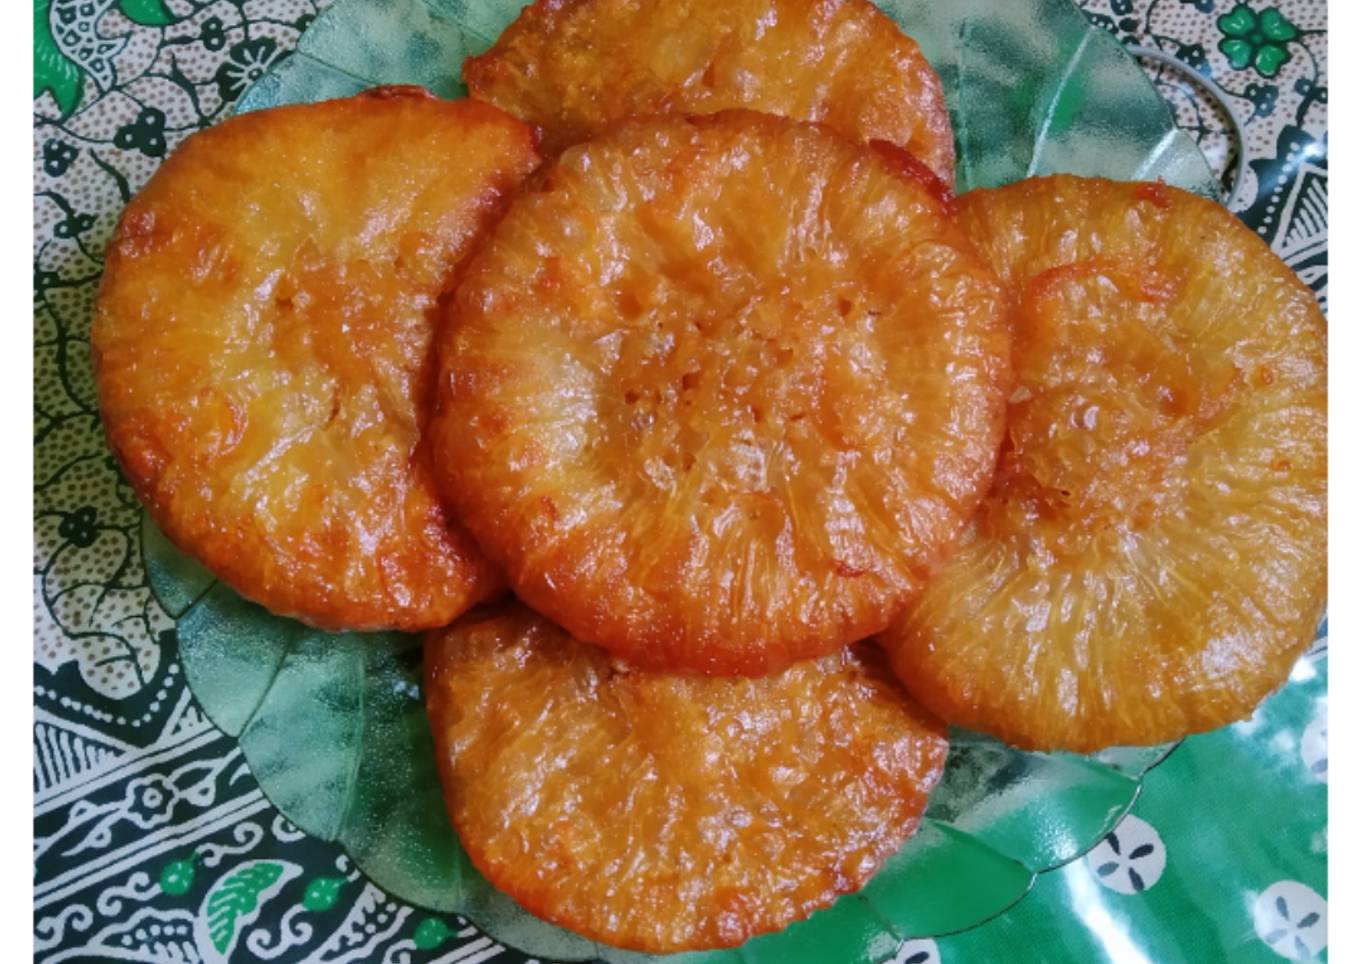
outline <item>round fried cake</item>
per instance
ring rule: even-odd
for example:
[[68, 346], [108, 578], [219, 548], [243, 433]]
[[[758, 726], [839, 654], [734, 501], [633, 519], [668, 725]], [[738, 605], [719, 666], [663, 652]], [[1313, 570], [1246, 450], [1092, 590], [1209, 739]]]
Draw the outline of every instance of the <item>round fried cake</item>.
[[859, 146], [811, 125], [742, 111], [695, 118], [660, 117], [633, 122], [566, 152], [520, 195], [471, 262], [453, 301], [442, 343], [438, 409], [429, 429], [441, 479], [462, 517], [523, 599], [584, 639], [653, 669], [760, 674], [879, 632], [921, 586], [980, 501], [993, 469], [1010, 374], [1002, 289], [956, 226], [950, 205], [930, 190], [934, 180], [905, 152]]
[[499, 578], [466, 533], [447, 519], [420, 436], [428, 414], [433, 374], [432, 340], [439, 300], [478, 234], [503, 208], [503, 199], [538, 163], [530, 128], [487, 104], [438, 101], [417, 88], [384, 88], [349, 99], [245, 114], [188, 138], [125, 210], [109, 248], [92, 333], [96, 377], [107, 436], [132, 486], [168, 537], [239, 592], [275, 611], [327, 629], [423, 628], [445, 624], [494, 587]]
[[552, 153], [593, 136], [615, 119], [652, 113], [706, 113], [742, 108], [822, 123], [857, 141], [886, 140], [915, 154], [947, 184], [954, 183], [954, 139], [939, 79], [913, 40], [868, 0], [735, 0], [718, 4], [707, 0], [541, 0], [526, 8], [487, 53], [464, 62], [463, 75], [470, 92], [541, 128], [546, 152]]
[[905, 697], [878, 650], [861, 644], [762, 678], [670, 675], [631, 669], [516, 603], [474, 610], [452, 628], [426, 636], [425, 691], [449, 811], [468, 856], [486, 877], [532, 913], [609, 945], [658, 952], [735, 945], [756, 934], [778, 929], [862, 886], [914, 831], [947, 756], [945, 728]]
[[1029, 748], [1088, 751], [1111, 745], [1159, 743], [1243, 718], [1281, 682], [1313, 636], [1323, 608], [1326, 578], [1326, 324], [1312, 293], [1254, 234], [1218, 205], [1165, 186], [1053, 176], [971, 194], [961, 200], [961, 219], [1019, 301], [1015, 357], [1018, 381], [995, 485], [963, 546], [931, 583], [908, 617], [882, 638], [903, 681], [922, 702], [950, 721]]

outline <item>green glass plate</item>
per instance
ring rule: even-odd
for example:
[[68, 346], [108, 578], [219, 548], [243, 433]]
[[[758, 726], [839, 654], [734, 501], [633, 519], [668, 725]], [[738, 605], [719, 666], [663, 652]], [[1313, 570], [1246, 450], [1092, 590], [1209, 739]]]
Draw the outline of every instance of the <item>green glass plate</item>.
[[[142, 538], [147, 572], [159, 600], [177, 620], [180, 659], [193, 694], [213, 723], [237, 739], [264, 793], [296, 826], [321, 839], [340, 841], [370, 879], [394, 896], [435, 911], [463, 914], [501, 942], [540, 957], [629, 964], [658, 958], [598, 945], [532, 917], [488, 884], [468, 861], [445, 817], [420, 690], [420, 640], [397, 634], [323, 634], [246, 602], [172, 547], [148, 520]], [[1090, 757], [1022, 753], [983, 736], [955, 732], [946, 772], [917, 835], [862, 890], [802, 922], [733, 950], [669, 956], [676, 964], [812, 964], [886, 961], [905, 938], [948, 934], [984, 922], [1020, 900], [1040, 873], [1071, 861], [1099, 842], [1137, 798], [1143, 776], [1170, 748], [1131, 748]], [[1093, 27], [1065, 0], [884, 0], [879, 5], [917, 39], [941, 76], [959, 144], [959, 191], [1057, 171], [1122, 178], [1153, 178], [1217, 198], [1218, 182], [1190, 137], [1180, 132], [1144, 74], [1111, 37]], [[295, 53], [259, 80], [238, 103], [239, 111], [348, 95], [380, 83], [416, 83], [449, 98], [465, 94], [458, 77], [461, 60], [486, 49], [523, 6], [522, 0], [339, 0], [305, 32]]]

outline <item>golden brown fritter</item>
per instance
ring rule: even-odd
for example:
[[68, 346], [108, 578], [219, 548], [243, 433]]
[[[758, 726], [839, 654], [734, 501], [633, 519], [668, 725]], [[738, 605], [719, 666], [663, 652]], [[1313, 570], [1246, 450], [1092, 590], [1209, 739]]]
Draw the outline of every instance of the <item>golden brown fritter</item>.
[[656, 952], [734, 945], [803, 917], [862, 885], [914, 830], [946, 759], [945, 728], [906, 699], [877, 650], [858, 645], [764, 678], [681, 676], [631, 670], [516, 603], [470, 613], [451, 629], [426, 636], [425, 690], [447, 802], [464, 847], [480, 871], [532, 913], [605, 944]]
[[538, 161], [530, 128], [486, 104], [438, 101], [416, 88], [382, 88], [353, 98], [242, 115], [188, 138], [129, 205], [111, 242], [92, 331], [96, 376], [108, 438], [133, 487], [167, 536], [242, 594], [282, 614], [328, 629], [422, 628], [445, 624], [496, 586], [499, 578], [462, 528], [450, 525], [432, 481], [428, 451], [419, 443], [432, 389], [432, 338], [438, 300], [477, 236]]
[[811, 126], [747, 111], [703, 117], [644, 119], [566, 152], [517, 198], [470, 265], [453, 301], [441, 352], [440, 398], [430, 431], [441, 479], [462, 517], [523, 599], [574, 633], [649, 668], [755, 674], [824, 653], [882, 630], [923, 583], [979, 503], [992, 474], [1009, 386], [1009, 341], [1001, 288], [958, 228], [930, 173], [898, 148], [871, 150]]
[[553, 153], [596, 134], [615, 119], [651, 113], [707, 113], [743, 108], [821, 123], [856, 141], [886, 140], [920, 157], [947, 185], [954, 182], [954, 139], [940, 81], [914, 42], [868, 0], [651, 0], [540, 0], [524, 10], [487, 53], [464, 62], [464, 79], [472, 93], [543, 129], [546, 152]]
[[1311, 291], [1254, 234], [1217, 204], [1162, 185], [1052, 176], [962, 198], [960, 218], [1020, 302], [1014, 353], [1019, 383], [993, 491], [959, 552], [932, 581], [909, 617], [883, 637], [902, 680], [922, 702], [951, 721], [1025, 747], [1087, 751], [1111, 745], [1165, 742], [1243, 718], [1282, 681], [1313, 636], [1323, 608], [1326, 578], [1326, 324]]

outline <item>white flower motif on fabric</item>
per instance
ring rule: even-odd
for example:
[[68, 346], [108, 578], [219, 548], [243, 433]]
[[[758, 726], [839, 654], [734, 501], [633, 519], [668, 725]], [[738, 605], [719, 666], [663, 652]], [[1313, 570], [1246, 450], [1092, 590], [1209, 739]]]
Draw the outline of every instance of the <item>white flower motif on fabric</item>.
[[110, 918], [123, 913], [124, 899], [140, 904], [149, 903], [161, 894], [161, 889], [145, 871], [137, 871], [132, 874], [123, 885], [112, 885], [100, 893], [96, 902], [96, 908], [100, 914]]
[[[376, 958], [376, 947], [400, 931], [406, 920], [414, 911], [413, 907], [396, 905], [386, 894], [371, 883], [366, 883], [358, 898], [354, 901], [341, 925], [330, 934], [323, 945], [315, 954], [314, 959], [332, 964], [355, 964], [372, 961]], [[380, 918], [384, 925], [380, 931], [378, 925]]]
[[942, 964], [938, 946], [935, 941], [928, 939], [915, 939], [904, 942], [893, 957], [885, 964]]
[[126, 785], [122, 799], [94, 805], [82, 801], [72, 806], [66, 823], [56, 833], [35, 842], [35, 857], [40, 856], [55, 846], [64, 845], [82, 828], [90, 827], [82, 838], [59, 852], [68, 857], [109, 847], [119, 825], [126, 822], [142, 830], [153, 830], [170, 824], [181, 804], [199, 810], [207, 809], [217, 800], [221, 772], [241, 755], [238, 746], [221, 758], [192, 760], [169, 774], [149, 773], [132, 779]]
[[246, 821], [236, 825], [232, 830], [231, 835], [236, 845], [208, 843], [198, 847], [197, 856], [205, 868], [215, 868], [221, 863], [224, 857], [242, 855], [253, 849], [265, 836], [264, 832], [258, 824]]
[[1129, 895], [1140, 893], [1154, 886], [1163, 874], [1167, 859], [1166, 849], [1158, 832], [1144, 820], [1130, 814], [1094, 848], [1084, 857], [1087, 868], [1103, 886], [1118, 893]]
[[257, 957], [264, 960], [272, 960], [280, 958], [286, 951], [306, 943], [313, 937], [312, 925], [299, 918], [311, 911], [300, 905], [295, 905], [285, 913], [279, 925], [277, 937], [266, 927], [256, 928], [247, 935], [246, 944], [249, 951]]
[[304, 838], [307, 835], [280, 814], [274, 817], [271, 823], [271, 832], [276, 839], [283, 842], [293, 842]]
[[[192, 916], [189, 911], [175, 908], [142, 907], [127, 918], [112, 921], [84, 942], [65, 946], [43, 959], [45, 964], [56, 964], [67, 961], [196, 961], [200, 959], [191, 938]], [[86, 922], [81, 926], [80, 920], [75, 921], [77, 929], [83, 930], [89, 928], [88, 909], [74, 905], [87, 914]]]
[[89, 908], [81, 904], [69, 904], [56, 915], [36, 920], [34, 930], [34, 947], [35, 957], [40, 952], [56, 947], [67, 939], [66, 927], [69, 923], [73, 932], [89, 930], [94, 918]]
[[1253, 922], [1257, 936], [1279, 956], [1292, 960], [1309, 960], [1316, 957], [1327, 945], [1327, 901], [1314, 890], [1301, 882], [1285, 880], [1274, 883], [1262, 893], [1253, 906]]

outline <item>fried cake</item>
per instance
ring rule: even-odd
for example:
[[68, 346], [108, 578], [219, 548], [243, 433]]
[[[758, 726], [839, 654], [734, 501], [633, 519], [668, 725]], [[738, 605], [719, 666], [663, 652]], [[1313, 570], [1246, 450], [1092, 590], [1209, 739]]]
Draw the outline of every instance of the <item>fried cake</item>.
[[655, 674], [633, 669], [578, 640], [515, 601], [497, 608], [473, 610], [451, 629], [426, 635], [425, 691], [448, 808], [467, 854], [491, 882], [537, 916], [609, 945], [655, 952], [730, 946], [803, 917], [862, 885], [914, 830], [946, 759], [944, 726], [907, 700], [877, 649], [858, 645], [759, 679]]
[[479, 233], [500, 213], [504, 199], [538, 163], [531, 129], [486, 103], [439, 101], [418, 88], [381, 88], [352, 98], [241, 115], [189, 137], [129, 204], [110, 243], [92, 331], [96, 380], [108, 439], [133, 489], [167, 536], [240, 593], [274, 611], [326, 629], [419, 629], [445, 624], [499, 584], [499, 576], [443, 508], [420, 435], [428, 415], [433, 374], [431, 347], [438, 302]]
[[954, 139], [940, 81], [914, 41], [869, 0], [737, 0], [718, 4], [701, 0], [540, 0], [525, 9], [487, 53], [464, 61], [463, 77], [471, 93], [541, 128], [549, 154], [595, 135], [619, 118], [656, 113], [707, 113], [743, 108], [821, 123], [858, 141], [886, 140], [915, 154], [947, 184], [954, 183]]
[[985, 493], [995, 461], [1009, 385], [1009, 340], [1002, 289], [958, 228], [937, 181], [904, 151], [857, 145], [815, 126], [746, 111], [699, 117], [641, 119], [566, 152], [518, 197], [471, 262], [449, 308], [431, 439], [445, 493], [520, 597], [574, 634], [651, 669], [757, 674], [824, 653], [882, 630], [925, 582]]
[[991, 733], [1019, 747], [1089, 751], [1112, 745], [1159, 743], [1241, 719], [1282, 682], [1313, 636], [1324, 606], [1326, 574], [1327, 435], [1325, 322], [1311, 291], [1251, 232], [1220, 205], [1166, 186], [1056, 176], [968, 194], [960, 203], [960, 219], [1019, 301], [1014, 359], [1018, 377], [996, 481], [960, 551], [938, 573], [907, 617], [882, 637], [902, 681], [923, 703], [954, 724]]

